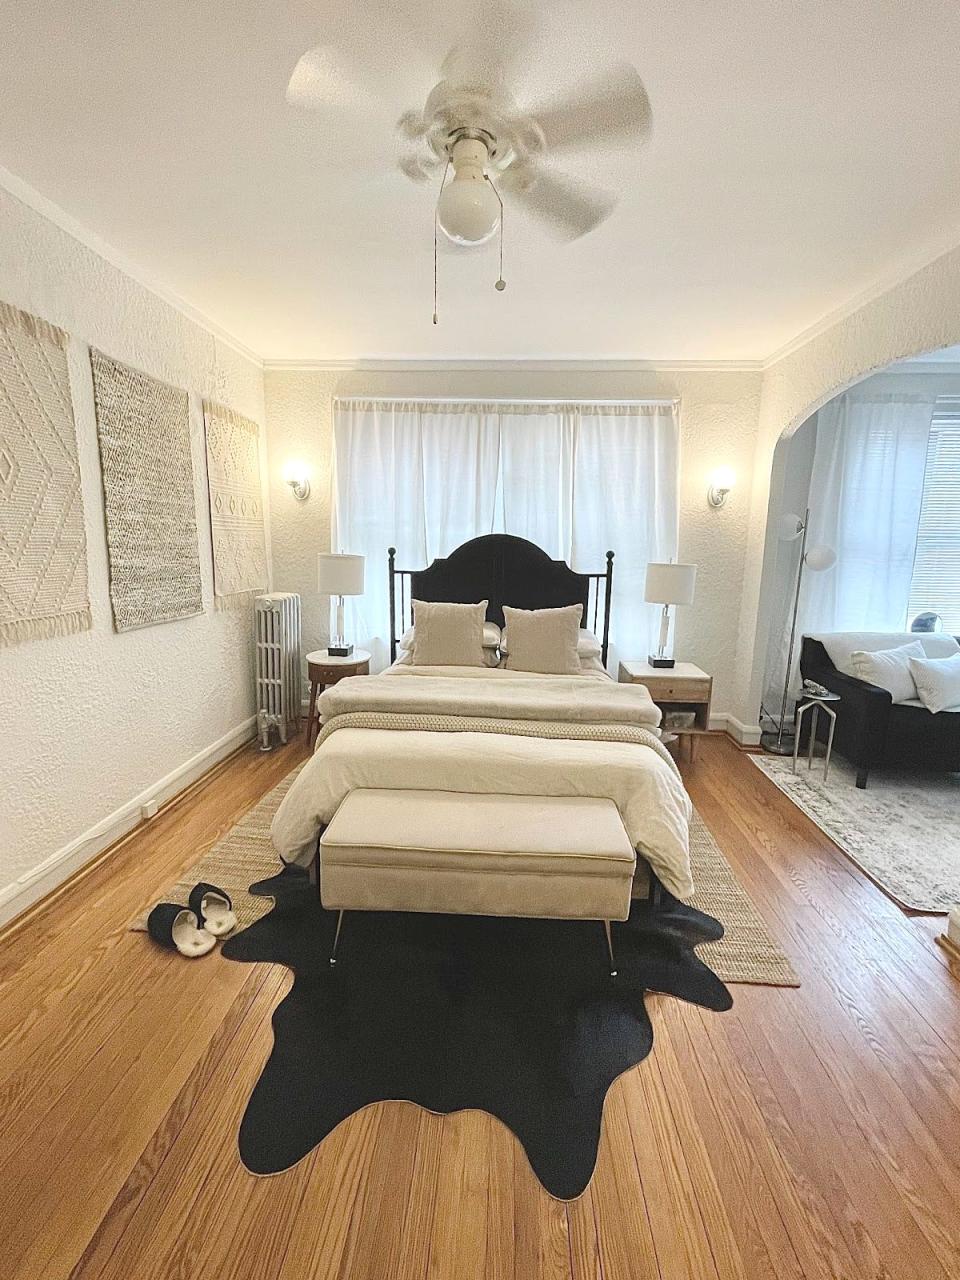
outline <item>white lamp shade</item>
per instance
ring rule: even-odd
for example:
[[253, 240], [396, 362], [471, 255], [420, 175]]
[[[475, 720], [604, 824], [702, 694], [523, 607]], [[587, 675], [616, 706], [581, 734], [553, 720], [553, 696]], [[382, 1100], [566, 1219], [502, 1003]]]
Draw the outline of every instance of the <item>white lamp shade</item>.
[[364, 594], [364, 557], [360, 555], [337, 553], [319, 553], [318, 558], [318, 589], [321, 594], [333, 596], [352, 596]]
[[697, 569], [697, 565], [687, 564], [650, 562], [647, 567], [644, 599], [650, 603], [677, 604], [691, 604], [694, 598]]
[[813, 571], [824, 571], [832, 567], [836, 562], [837, 556], [833, 549], [823, 545], [818, 545], [810, 548], [806, 553], [805, 558], [807, 566]]
[[799, 538], [803, 530], [803, 519], [795, 513], [784, 513], [780, 518], [778, 524], [778, 534], [781, 541], [790, 542]]

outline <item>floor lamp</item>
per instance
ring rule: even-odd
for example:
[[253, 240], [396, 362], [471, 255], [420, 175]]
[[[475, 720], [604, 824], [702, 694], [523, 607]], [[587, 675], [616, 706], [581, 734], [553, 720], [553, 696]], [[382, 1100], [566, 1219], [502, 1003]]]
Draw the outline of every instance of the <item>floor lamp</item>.
[[791, 627], [778, 730], [761, 734], [761, 743], [766, 750], [779, 755], [793, 755], [795, 734], [784, 732], [795, 644], [801, 589], [805, 567], [818, 572], [831, 568], [836, 562], [836, 552], [827, 546], [820, 545], [807, 548], [810, 512], [808, 507], [802, 519], [793, 513], [784, 514], [780, 523], [780, 541], [793, 541], [801, 537], [800, 555], [797, 570]]

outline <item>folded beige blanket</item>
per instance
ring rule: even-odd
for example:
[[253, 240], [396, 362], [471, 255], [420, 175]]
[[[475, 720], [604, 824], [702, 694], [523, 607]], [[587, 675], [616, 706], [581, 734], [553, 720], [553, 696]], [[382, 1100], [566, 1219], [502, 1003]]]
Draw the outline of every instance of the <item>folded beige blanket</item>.
[[660, 725], [661, 713], [644, 686], [583, 679], [577, 676], [542, 676], [506, 681], [425, 676], [416, 680], [401, 680], [389, 674], [341, 681], [323, 693], [318, 703], [321, 722], [360, 711], [393, 714], [444, 715], [501, 719], [623, 724], [655, 729]]

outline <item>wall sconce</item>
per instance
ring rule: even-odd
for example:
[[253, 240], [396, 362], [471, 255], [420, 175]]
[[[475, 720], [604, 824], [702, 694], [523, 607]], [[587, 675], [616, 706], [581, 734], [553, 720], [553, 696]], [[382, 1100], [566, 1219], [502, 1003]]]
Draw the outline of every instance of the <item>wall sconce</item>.
[[735, 486], [736, 476], [732, 468], [724, 466], [716, 469], [711, 476], [707, 495], [709, 506], [719, 508], [723, 506], [730, 491]]
[[298, 461], [290, 461], [284, 469], [284, 480], [291, 488], [294, 498], [299, 501], [305, 501], [310, 495], [311, 489], [308, 470], [304, 464]]

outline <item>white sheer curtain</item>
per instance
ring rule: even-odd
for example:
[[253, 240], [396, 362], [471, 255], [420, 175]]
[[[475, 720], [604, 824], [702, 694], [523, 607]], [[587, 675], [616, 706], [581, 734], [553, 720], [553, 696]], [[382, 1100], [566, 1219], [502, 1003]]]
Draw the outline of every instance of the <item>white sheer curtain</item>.
[[672, 404], [653, 403], [622, 405], [567, 405], [521, 412], [516, 408], [501, 415], [503, 522], [506, 531], [529, 539], [578, 571], [589, 572], [604, 568], [606, 550], [615, 550], [611, 637], [612, 657], [645, 655], [656, 647], [660, 608], [643, 601], [645, 572], [648, 561], [676, 558], [678, 523], [678, 456], [676, 407]]
[[833, 401], [819, 411], [817, 442], [811, 481], [809, 545], [825, 544], [837, 551], [837, 564], [830, 572], [805, 572], [801, 620], [806, 631], [855, 630], [897, 631], [905, 628], [921, 506], [927, 447], [936, 395], [928, 393], [877, 393], [852, 390]]
[[371, 651], [377, 669], [389, 661], [387, 547], [396, 545], [398, 568], [420, 568], [479, 534], [502, 531], [525, 537], [582, 573], [604, 570], [606, 549], [616, 551], [610, 643], [623, 654], [647, 653], [655, 641], [659, 610], [642, 602], [645, 563], [677, 556], [678, 452], [677, 406], [672, 403], [615, 404], [388, 401], [343, 399], [334, 404], [335, 471], [333, 541], [336, 548], [367, 556], [365, 597], [348, 603], [349, 634]]
[[[799, 638], [803, 633], [838, 631], [900, 631], [905, 628], [922, 498], [927, 445], [936, 398], [933, 393], [876, 392], [868, 389], [845, 392], [818, 411], [815, 450], [809, 489], [810, 525], [807, 546], [825, 545], [835, 550], [838, 562], [830, 570], [818, 572], [805, 568], [798, 617], [797, 642], [790, 682], [793, 692], [799, 690]], [[800, 541], [789, 545], [789, 572], [783, 582], [783, 608], [777, 609], [778, 631], [770, 648], [763, 701], [768, 712], [778, 713], [785, 672]]]

